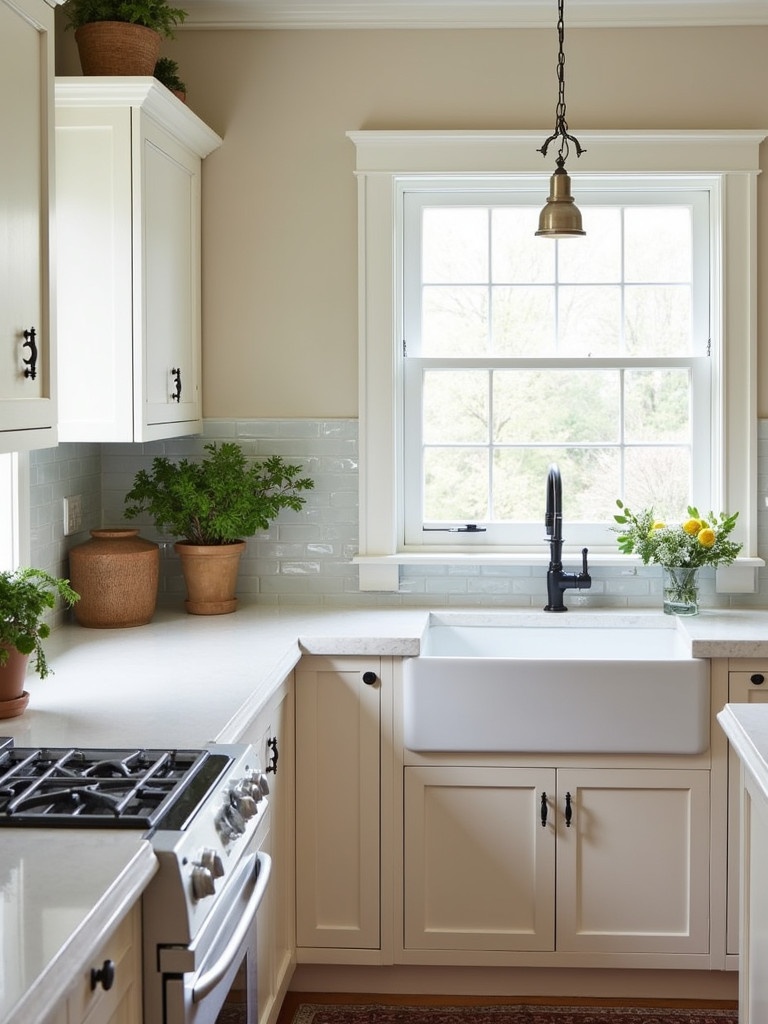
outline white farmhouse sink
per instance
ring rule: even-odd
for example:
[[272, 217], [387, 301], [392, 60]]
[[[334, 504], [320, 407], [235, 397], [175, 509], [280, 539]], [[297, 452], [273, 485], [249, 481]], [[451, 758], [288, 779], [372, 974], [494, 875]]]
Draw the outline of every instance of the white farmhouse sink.
[[622, 616], [614, 626], [609, 615], [564, 620], [544, 613], [501, 618], [491, 624], [481, 615], [474, 624], [467, 615], [453, 621], [433, 616], [424, 634], [419, 657], [406, 659], [404, 666], [404, 745], [415, 752], [491, 752], [696, 754], [709, 747], [709, 662], [691, 657], [689, 646], [674, 626], [658, 617]]

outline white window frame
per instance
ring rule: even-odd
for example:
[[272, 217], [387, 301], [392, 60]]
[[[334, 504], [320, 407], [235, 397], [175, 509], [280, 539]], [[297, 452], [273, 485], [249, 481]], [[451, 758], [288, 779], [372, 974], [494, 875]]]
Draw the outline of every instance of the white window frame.
[[[422, 516], [423, 494], [421, 427], [424, 370], [432, 368], [456, 368], [464, 364], [461, 359], [417, 357], [410, 341], [420, 333], [421, 249], [422, 212], [425, 208], [446, 205], [504, 206], [541, 205], [540, 184], [519, 174], [510, 182], [513, 192], [490, 192], [481, 179], [466, 178], [448, 187], [442, 178], [399, 177], [396, 185], [398, 206], [403, 212], [403, 253], [398, 252], [398, 277], [403, 277], [402, 331], [408, 345], [408, 357], [403, 360], [401, 387], [404, 399], [398, 505], [403, 524], [403, 551], [441, 547], [451, 549], [465, 541], [467, 534], [446, 532], [439, 524], [427, 524]], [[711, 437], [713, 363], [717, 360], [707, 356], [711, 314], [710, 240], [717, 226], [721, 204], [719, 178], [707, 176], [676, 177], [673, 183], [667, 175], [647, 177], [636, 183], [636, 191], [627, 191], [624, 181], [579, 176], [579, 206], [584, 212], [591, 205], [674, 205], [691, 206], [692, 213], [695, 298], [693, 331], [695, 350], [687, 357], [662, 358], [617, 356], [613, 357], [563, 358], [548, 354], [542, 359], [489, 357], [465, 361], [468, 367], [608, 370], [667, 368], [687, 369], [691, 376], [691, 436]], [[531, 551], [540, 545], [543, 516], [541, 522], [512, 524], [487, 523], [473, 545], [477, 548]], [[591, 550], [615, 546], [615, 537], [605, 524], [579, 522], [578, 535], [570, 523], [569, 536], [579, 548], [587, 544]], [[708, 495], [721, 487], [711, 485], [718, 472], [710, 453], [702, 452], [693, 461], [692, 495]], [[561, 243], [570, 247], [573, 239]], [[606, 520], [613, 512], [606, 508]], [[544, 239], [537, 244], [552, 244]]]
[[[359, 249], [360, 469], [360, 533], [358, 558], [361, 590], [398, 591], [400, 564], [508, 564], [546, 561], [545, 545], [525, 551], [476, 550], [465, 543], [437, 553], [404, 546], [398, 492], [401, 470], [399, 350], [398, 326], [401, 295], [396, 246], [399, 229], [398, 183], [405, 177], [481, 178], [487, 187], [520, 175], [540, 182], [543, 205], [552, 168], [542, 165], [539, 132], [366, 132], [348, 132], [357, 154]], [[740, 512], [736, 537], [743, 545], [742, 568], [764, 564], [757, 556], [756, 276], [758, 151], [766, 133], [755, 131], [580, 132], [585, 154], [569, 169], [577, 196], [579, 175], [626, 177], [628, 184], [639, 175], [705, 177], [720, 197], [712, 238], [713, 336], [728, 340], [718, 348], [724, 362], [717, 376], [722, 385], [714, 396], [713, 433], [718, 456], [712, 466], [720, 509]], [[589, 551], [592, 565], [616, 564], [627, 559], [614, 551]]]
[[29, 562], [29, 539], [30, 535], [29, 522], [29, 452], [16, 453], [0, 453], [0, 570], [14, 569]]

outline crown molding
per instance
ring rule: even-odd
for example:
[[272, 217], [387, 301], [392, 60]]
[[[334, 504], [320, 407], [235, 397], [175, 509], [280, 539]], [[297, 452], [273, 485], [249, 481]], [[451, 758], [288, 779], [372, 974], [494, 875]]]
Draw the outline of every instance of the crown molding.
[[[553, 0], [186, 0], [185, 8], [190, 14], [182, 29], [225, 28], [280, 29], [404, 29], [435, 28], [458, 29], [485, 28], [552, 28], [556, 14]], [[569, 0], [566, 15], [568, 28], [692, 27], [697, 26], [714, 27], [768, 25], [768, 3], [764, 0]]]

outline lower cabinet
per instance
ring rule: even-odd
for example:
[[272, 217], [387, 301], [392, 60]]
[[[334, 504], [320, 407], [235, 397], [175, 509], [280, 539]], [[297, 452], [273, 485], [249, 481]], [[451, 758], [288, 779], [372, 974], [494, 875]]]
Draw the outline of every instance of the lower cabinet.
[[[141, 918], [139, 901], [90, 959], [78, 978], [69, 996], [64, 996], [57, 1010], [46, 1020], [46, 1024], [142, 1024], [141, 945]], [[114, 974], [111, 987], [105, 988], [101, 980], [105, 972]], [[92, 981], [92, 971], [103, 972]]]
[[238, 738], [239, 742], [252, 743], [258, 755], [259, 766], [265, 775], [269, 786], [267, 818], [261, 830], [259, 849], [272, 857], [271, 876], [257, 916], [258, 939], [257, 944], [258, 1024], [275, 1024], [293, 970], [294, 947], [293, 792], [294, 787], [293, 728], [293, 697], [292, 678], [284, 682], [264, 708]]
[[322, 950], [378, 950], [380, 946], [380, 800], [382, 691], [388, 685], [381, 666], [387, 659], [346, 657], [336, 658], [311, 657], [303, 659], [296, 671], [296, 937], [298, 958], [323, 960]]
[[709, 947], [709, 770], [413, 766], [405, 768], [404, 883], [404, 949], [637, 953], [706, 953]]

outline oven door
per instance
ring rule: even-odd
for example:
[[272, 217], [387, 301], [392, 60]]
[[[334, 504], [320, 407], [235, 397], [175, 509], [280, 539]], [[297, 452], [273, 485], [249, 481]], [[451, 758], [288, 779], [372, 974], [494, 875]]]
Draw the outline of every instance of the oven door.
[[164, 1009], [163, 1024], [214, 1024], [238, 972], [242, 968], [246, 979], [247, 1011], [244, 1019], [249, 1024], [258, 1024], [256, 963], [256, 915], [267, 886], [271, 869], [271, 858], [262, 851], [244, 857], [235, 873], [219, 896], [215, 910], [188, 947], [162, 947], [158, 952], [158, 965], [162, 976]]

